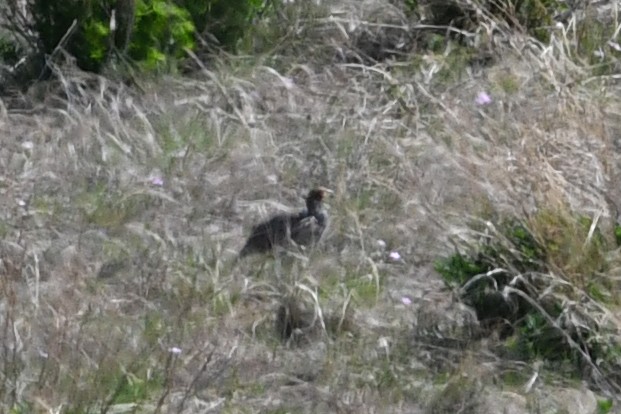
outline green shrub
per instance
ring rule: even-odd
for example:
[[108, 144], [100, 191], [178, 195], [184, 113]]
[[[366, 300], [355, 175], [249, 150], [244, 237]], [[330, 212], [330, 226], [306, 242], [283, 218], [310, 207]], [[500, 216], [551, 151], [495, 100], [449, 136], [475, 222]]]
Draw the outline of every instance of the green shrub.
[[111, 32], [109, 27], [102, 22], [93, 20], [87, 20], [82, 27], [87, 56], [80, 55], [76, 55], [87, 68], [99, 69], [100, 65], [104, 63], [109, 50], [109, 46], [107, 40], [110, 36]]
[[614, 229], [615, 241], [618, 247], [621, 246], [621, 225], [617, 224], [615, 224]]
[[512, 2], [515, 8], [516, 16], [518, 21], [528, 32], [541, 41], [549, 41], [549, 31], [548, 27], [552, 26], [553, 22], [553, 15], [561, 8], [562, 4], [557, 0], [513, 0]]
[[203, 34], [208, 33], [218, 40], [219, 45], [229, 49], [235, 49], [237, 43], [244, 35], [251, 25], [253, 20], [260, 13], [264, 11], [264, 4], [274, 4], [274, 1], [265, 2], [262, 0], [208, 0], [204, 1], [190, 0], [175, 0], [175, 3], [181, 7], [186, 9], [189, 13], [198, 33]]
[[0, 34], [0, 64], [12, 65], [16, 64], [23, 54], [23, 51], [18, 43], [12, 40], [7, 37]]
[[190, 49], [194, 48], [194, 33], [195, 29], [188, 11], [165, 0], [139, 0], [136, 7], [136, 16], [135, 27], [129, 48], [130, 57], [142, 63], [149, 69], [155, 69], [167, 64], [168, 60], [183, 57], [185, 48]]
[[[545, 318], [539, 313], [532, 311], [525, 315], [522, 321], [521, 320], [515, 336], [516, 341], [513, 345], [509, 344], [512, 351], [516, 352], [520, 357], [528, 359], [533, 358], [540, 358], [557, 361], [576, 358], [571, 349], [566, 342], [561, 332], [557, 329], [551, 326]], [[557, 306], [550, 314], [553, 318], [557, 318], [563, 310]]]
[[526, 220], [510, 219], [474, 230], [482, 238], [474, 243], [468, 243], [453, 254], [438, 260], [435, 267], [447, 285], [457, 289], [459, 297], [475, 310], [481, 326], [489, 332], [497, 331], [505, 342], [505, 349], [526, 359], [535, 358], [558, 361], [570, 361], [577, 367], [599, 358], [608, 375], [613, 378], [621, 362], [618, 351], [617, 333], [604, 324], [605, 319], [601, 304], [609, 302], [613, 291], [612, 283], [605, 276], [607, 267], [606, 254], [611, 248], [598, 228], [592, 229], [592, 220], [587, 217], [575, 216], [561, 209], [547, 210], [543, 209]]
[[41, 51], [47, 55], [53, 52], [67, 33], [74, 20], [77, 22], [74, 32], [69, 34], [63, 47], [76, 58], [78, 66], [86, 70], [99, 72], [105, 64], [114, 48], [122, 50], [129, 46], [129, 56], [151, 70], [166, 63], [169, 57], [176, 58], [181, 57], [184, 48], [194, 48], [194, 27], [188, 12], [168, 0], [139, 0], [129, 3], [130, 9], [122, 10], [123, 15], [116, 16], [116, 21], [133, 27], [129, 44], [125, 44], [129, 39], [112, 38], [110, 24], [113, 11], [117, 5], [117, 1], [107, 0], [69, 0], [61, 2], [52, 2], [45, 0], [34, 0], [29, 4], [33, 19], [33, 29], [38, 35]]
[[[185, 49], [195, 48], [195, 34], [204, 35], [208, 33], [223, 47], [233, 50], [252, 25], [251, 21], [265, 10], [264, 0], [128, 0], [124, 1], [110, 0], [68, 0], [64, 1], [30, 0], [29, 7], [33, 17], [32, 28], [39, 40], [40, 53], [50, 55], [64, 38], [62, 47], [76, 58], [78, 66], [86, 70], [99, 72], [116, 51], [127, 52], [129, 57], [148, 69], [158, 69], [169, 65], [185, 55]], [[112, 32], [110, 22], [115, 11], [116, 32]], [[68, 32], [74, 21], [78, 22], [72, 32]], [[275, 2], [267, 2], [270, 6]]]
[[405, 10], [408, 16], [415, 16], [418, 11], [419, 11], [419, 7], [418, 0], [403, 0], [403, 3], [405, 7]]
[[602, 399], [598, 401], [597, 407], [597, 413], [600, 414], [607, 414], [611, 412], [612, 412], [613, 406], [613, 400], [611, 399]]
[[[99, 1], [95, 2], [79, 0], [58, 1], [34, 0], [29, 3], [29, 7], [32, 18], [33, 29], [37, 36], [41, 52], [49, 55], [55, 50], [65, 36], [69, 35], [63, 47], [72, 55], [76, 57], [79, 66], [87, 70], [99, 71], [104, 58], [97, 59], [90, 56], [92, 50], [94, 55], [103, 54], [102, 49], [106, 50], [105, 37], [100, 33], [109, 30], [106, 16], [111, 6], [111, 1]], [[77, 25], [73, 33], [68, 33], [75, 20]]]

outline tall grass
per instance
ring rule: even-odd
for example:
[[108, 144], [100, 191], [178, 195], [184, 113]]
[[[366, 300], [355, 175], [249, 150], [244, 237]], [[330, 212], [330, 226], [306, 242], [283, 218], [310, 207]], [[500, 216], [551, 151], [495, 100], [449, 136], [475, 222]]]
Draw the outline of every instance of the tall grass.
[[[567, 26], [552, 33], [549, 45], [501, 28], [480, 27], [476, 35], [489, 35], [496, 64], [474, 71], [459, 43], [449, 40], [441, 50], [408, 52], [387, 61], [353, 60], [356, 29], [406, 31], [374, 12], [387, 4], [377, 1], [358, 4], [343, 2], [313, 10], [313, 19], [294, 13], [284, 16], [297, 24], [277, 48], [258, 48], [262, 54], [222, 57], [190, 78], [164, 78], [141, 83], [142, 92], [63, 66], [53, 67], [55, 80], [41, 96], [26, 95], [30, 110], [5, 107], [0, 113], [0, 134], [6, 138], [0, 157], [5, 175], [1, 178], [0, 305], [0, 407], [3, 412], [321, 412], [355, 411], [434, 412], [434, 408], [476, 407], [482, 390], [496, 390], [495, 380], [517, 371], [517, 378], [531, 378], [532, 363], [505, 359], [492, 352], [497, 342], [480, 342], [469, 313], [455, 304], [432, 267], [435, 260], [479, 236], [473, 223], [508, 216], [526, 219], [538, 211], [557, 206], [585, 217], [597, 217], [603, 229], [614, 226], [619, 172], [616, 157], [619, 108], [615, 75], [595, 73], [590, 63], [572, 54], [584, 33]], [[233, 260], [253, 222], [302, 205], [302, 195], [316, 183], [336, 190], [328, 205], [332, 223], [320, 247], [273, 258], [254, 257], [235, 265]], [[304, 317], [296, 340], [282, 341], [274, 324], [282, 304], [294, 297]], [[575, 230], [555, 265], [578, 278], [591, 263], [572, 260], [581, 232]], [[414, 339], [422, 323], [446, 341], [421, 344]], [[609, 267], [598, 276], [615, 281], [617, 250], [606, 251]], [[616, 300], [604, 305], [610, 324], [617, 324]], [[538, 223], [542, 234], [553, 229], [562, 217]], [[393, 6], [390, 15], [408, 20]], [[535, 387], [561, 382], [560, 376]], [[463, 342], [460, 332], [472, 330]]]

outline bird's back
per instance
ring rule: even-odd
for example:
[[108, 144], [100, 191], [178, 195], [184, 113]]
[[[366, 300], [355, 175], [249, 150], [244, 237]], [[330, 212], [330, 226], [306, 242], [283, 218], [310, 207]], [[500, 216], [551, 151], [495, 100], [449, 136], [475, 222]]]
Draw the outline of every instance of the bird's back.
[[254, 253], [265, 252], [271, 250], [274, 246], [283, 244], [287, 238], [287, 230], [291, 225], [291, 217], [283, 214], [284, 215], [278, 215], [253, 227], [250, 235], [245, 245], [240, 252], [241, 257]]
[[291, 241], [298, 245], [305, 246], [314, 245], [319, 241], [327, 226], [328, 216], [322, 205], [325, 193], [331, 191], [323, 188], [317, 188], [310, 191], [306, 199], [306, 209], [296, 214], [289, 215], [285, 214], [278, 215], [253, 227], [251, 234], [239, 254], [240, 258], [249, 254], [266, 252], [277, 246], [287, 247]]

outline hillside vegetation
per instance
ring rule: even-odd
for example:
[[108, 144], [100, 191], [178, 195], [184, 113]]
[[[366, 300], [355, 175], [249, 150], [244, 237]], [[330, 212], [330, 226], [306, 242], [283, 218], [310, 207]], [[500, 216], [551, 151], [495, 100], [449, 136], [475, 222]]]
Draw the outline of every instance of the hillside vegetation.
[[[619, 15], [612, 1], [571, 9], [563, 2], [513, 2], [515, 10], [484, 7], [476, 2], [422, 2], [378, 0], [334, 0], [326, 2], [277, 2], [254, 16], [252, 28], [236, 34], [234, 47], [215, 47], [204, 30], [184, 30], [167, 55], [143, 62], [125, 42], [127, 64], [113, 56], [86, 68], [60, 46], [35, 75], [13, 76], [20, 64], [5, 60], [0, 113], [0, 409], [8, 413], [351, 413], [621, 413], [621, 263], [619, 213], [621, 198], [621, 128]], [[300, 208], [307, 190], [319, 184], [335, 191], [327, 201], [331, 223], [319, 247], [234, 260], [253, 225], [273, 214]], [[156, 45], [142, 51], [153, 57]]]

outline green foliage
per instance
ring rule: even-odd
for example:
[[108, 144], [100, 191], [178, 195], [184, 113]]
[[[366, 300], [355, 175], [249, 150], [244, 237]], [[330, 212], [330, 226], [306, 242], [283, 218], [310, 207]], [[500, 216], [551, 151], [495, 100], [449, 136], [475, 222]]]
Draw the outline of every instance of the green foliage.
[[103, 23], [95, 20], [90, 20], [85, 23], [83, 29], [85, 42], [89, 45], [88, 56], [93, 62], [103, 62], [106, 57], [108, 50], [106, 40], [110, 35], [110, 28]]
[[441, 65], [438, 74], [434, 77], [434, 81], [440, 87], [463, 81], [463, 79], [467, 72], [466, 69], [469, 67], [476, 52], [473, 48], [454, 44], [450, 53], [444, 54], [443, 50], [446, 49], [446, 41], [443, 42], [440, 36], [435, 35], [431, 37], [429, 47], [438, 53], [438, 58]]
[[[101, 69], [108, 47], [105, 34], [109, 19], [109, 11], [113, 6], [112, 1], [90, 1], [70, 0], [61, 2], [42, 0], [35, 0], [29, 3], [30, 12], [33, 20], [33, 31], [37, 33], [42, 53], [51, 54], [59, 45], [62, 39], [66, 36], [63, 47], [76, 58], [79, 66], [87, 70], [97, 71]], [[68, 32], [75, 20], [76, 26], [73, 32]]]
[[607, 414], [612, 412], [613, 406], [613, 400], [611, 399], [602, 399], [604, 400], [599, 400], [597, 404], [597, 413], [600, 414]]
[[520, 89], [519, 81], [514, 75], [509, 73], [507, 73], [498, 75], [498, 86], [503, 92], [507, 94], [512, 95], [519, 93]]
[[265, 7], [264, 3], [272, 5], [273, 1], [265, 2], [262, 0], [208, 0], [204, 1], [188, 0], [174, 0], [177, 5], [187, 10], [198, 33], [201, 34], [208, 33], [217, 39], [219, 44], [226, 48], [233, 49], [237, 46], [237, 42], [242, 38], [251, 25], [253, 19], [261, 13], [265, 11]]
[[[540, 314], [535, 312], [529, 312], [520, 324], [517, 333], [518, 339], [513, 350], [518, 352], [523, 358], [542, 358], [548, 360], [554, 360], [558, 361], [572, 358], [572, 352], [561, 333], [555, 328], [549, 325], [548, 321]], [[561, 310], [559, 309], [552, 316], [557, 317]]]
[[475, 276], [488, 272], [498, 267], [511, 268], [521, 271], [540, 269], [541, 263], [546, 256], [543, 248], [524, 224], [515, 220], [509, 220], [501, 224], [501, 231], [505, 239], [505, 243], [492, 244], [488, 243], [482, 244], [478, 251], [467, 256], [457, 253], [437, 261], [435, 267], [436, 271], [442, 276], [446, 284], [453, 287], [463, 285]]
[[8, 64], [9, 65], [13, 65], [18, 62], [18, 61], [22, 55], [22, 51], [19, 45], [14, 41], [0, 34], [0, 63]]
[[135, 27], [129, 49], [131, 57], [140, 62], [148, 69], [156, 69], [164, 67], [170, 59], [181, 58], [184, 53], [184, 49], [194, 49], [194, 33], [195, 29], [188, 11], [165, 0], [138, 0], [136, 8], [136, 16]]
[[530, 267], [536, 267], [538, 263], [546, 257], [544, 249], [537, 241], [529, 229], [523, 224], [515, 221], [511, 221], [505, 225], [508, 231], [507, 238], [517, 249], [523, 259], [521, 268]]
[[[501, 293], [510, 281], [510, 274], [505, 270], [494, 271], [496, 267], [501, 268], [501, 262], [494, 266], [490, 258], [480, 253], [472, 256], [467, 256], [457, 253], [437, 262], [436, 269], [442, 276], [446, 284], [453, 287], [461, 287], [460, 296], [465, 303], [473, 307], [481, 323], [486, 327], [493, 327], [506, 322], [513, 324], [517, 322], [519, 314], [525, 313], [526, 309], [519, 309], [515, 295], [505, 295]], [[498, 253], [488, 248], [489, 252]], [[503, 331], [505, 335], [511, 331]]]
[[[86, 70], [99, 72], [117, 51], [127, 52], [130, 58], [140, 63], [143, 68], [150, 70], [174, 67], [175, 61], [185, 56], [185, 49], [195, 49], [195, 34], [204, 35], [208, 33], [223, 47], [233, 49], [252, 26], [253, 19], [265, 12], [268, 3], [272, 8], [274, 3], [261, 0], [137, 0], [126, 4], [127, 8], [123, 9], [113, 0], [69, 0], [58, 2], [43, 0], [32, 0], [29, 7], [33, 17], [32, 29], [38, 35], [41, 52], [49, 55], [60, 45], [76, 58], [78, 66]], [[111, 31], [112, 10], [116, 12], [117, 33]], [[4, 42], [0, 41], [0, 55], [10, 54]], [[127, 39], [121, 39], [124, 31], [128, 34]], [[76, 24], [73, 30], [69, 30], [75, 20]]]
[[415, 14], [418, 10], [419, 7], [418, 0], [403, 0], [406, 12], [410, 15]]
[[553, 15], [560, 7], [560, 2], [556, 0], [514, 0], [517, 17], [520, 23], [525, 27], [527, 31], [539, 40], [547, 42], [549, 39], [549, 32], [547, 27], [552, 26], [553, 22]]
[[[123, 50], [123, 45], [117, 45], [110, 27], [112, 14], [118, 2], [110, 0], [69, 0], [61, 2], [53, 2], [45, 0], [35, 0], [30, 3], [30, 11], [33, 17], [33, 29], [38, 35], [41, 51], [46, 54], [51, 54], [64, 38], [63, 48], [75, 57], [79, 66], [83, 69], [98, 72], [106, 64], [116, 46]], [[135, 10], [126, 11], [127, 15], [116, 17], [117, 21], [128, 21], [128, 25], [133, 28], [129, 49], [129, 57], [142, 63], [145, 68], [150, 69], [160, 68], [170, 60], [183, 56], [184, 48], [192, 49], [194, 45], [194, 26], [188, 11], [176, 5], [169, 0], [136, 0]], [[72, 32], [68, 32], [75, 20], [76, 26]]]
[[435, 265], [435, 270], [440, 274], [447, 285], [455, 287], [456, 286], [460, 286], [464, 284], [475, 276], [491, 270], [488, 264], [483, 263], [479, 260], [464, 256], [460, 253], [456, 253], [446, 258], [443, 258], [437, 261]]
[[356, 272], [347, 272], [342, 275], [335, 273], [329, 274], [324, 276], [324, 283], [322, 283], [322, 288], [320, 292], [321, 297], [327, 299], [331, 297], [334, 293], [344, 289], [347, 292], [351, 293], [356, 304], [365, 307], [371, 307], [376, 303], [377, 299], [383, 288], [381, 276], [378, 280], [363, 276]]
[[596, 280], [592, 280], [588, 282], [586, 291], [588, 292], [589, 296], [598, 302], [603, 303], [612, 303], [610, 292], [610, 286], [606, 286], [606, 285]]
[[24, 414], [33, 412], [33, 409], [30, 403], [23, 402], [13, 406], [9, 411], [9, 414]]
[[[573, 297], [572, 290], [589, 293], [590, 298], [604, 302], [610, 299], [610, 286], [598, 276], [606, 267], [604, 256], [608, 248], [605, 240], [598, 228], [591, 229], [592, 221], [589, 217], [573, 216], [562, 210], [542, 210], [526, 221], [511, 219], [477, 232], [486, 236], [474, 246], [470, 246], [467, 254], [459, 252], [438, 260], [435, 267], [447, 285], [460, 288], [459, 293], [463, 301], [474, 308], [482, 327], [496, 329], [502, 326], [501, 337], [507, 338], [506, 344], [508, 349], [525, 358], [539, 357], [548, 360], [568, 360], [577, 364], [581, 357], [567, 342], [567, 334], [575, 341], [584, 345], [590, 353], [609, 360], [610, 352], [604, 351], [594, 326], [584, 329], [573, 326], [563, 307], [567, 297]], [[551, 272], [563, 275], [564, 282], [573, 288], [559, 288], [559, 296], [555, 295], [555, 277], [538, 277]], [[550, 319], [557, 321], [558, 326], [552, 326]], [[565, 326], [563, 320], [567, 320], [569, 325]], [[515, 290], [522, 292], [516, 295]]]
[[161, 383], [162, 381], [157, 378], [149, 377], [146, 373], [139, 376], [133, 375], [127, 375], [123, 374], [116, 379], [116, 387], [112, 402], [114, 404], [122, 404], [137, 403], [145, 400], [151, 395], [161, 388]]

